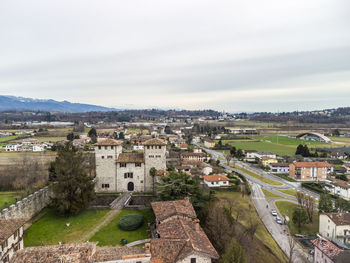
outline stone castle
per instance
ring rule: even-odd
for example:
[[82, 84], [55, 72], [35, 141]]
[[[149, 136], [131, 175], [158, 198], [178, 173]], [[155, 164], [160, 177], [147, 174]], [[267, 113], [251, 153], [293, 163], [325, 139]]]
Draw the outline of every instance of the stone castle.
[[125, 192], [129, 191], [144, 192], [152, 192], [154, 180], [150, 174], [150, 170], [153, 166], [158, 171], [166, 169], [166, 142], [159, 139], [152, 139], [148, 140], [143, 143], [144, 148], [142, 152], [129, 152], [123, 153], [122, 145], [122, 141], [119, 141], [111, 139], [106, 139], [95, 144], [96, 176], [95, 192]]

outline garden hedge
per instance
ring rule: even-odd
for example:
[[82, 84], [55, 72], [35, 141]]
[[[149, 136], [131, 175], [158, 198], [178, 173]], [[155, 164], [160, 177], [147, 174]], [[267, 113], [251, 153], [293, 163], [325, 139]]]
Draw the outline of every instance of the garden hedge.
[[143, 216], [138, 214], [130, 214], [125, 216], [124, 216], [119, 220], [118, 225], [122, 230], [129, 231], [135, 230], [139, 228], [143, 223]]

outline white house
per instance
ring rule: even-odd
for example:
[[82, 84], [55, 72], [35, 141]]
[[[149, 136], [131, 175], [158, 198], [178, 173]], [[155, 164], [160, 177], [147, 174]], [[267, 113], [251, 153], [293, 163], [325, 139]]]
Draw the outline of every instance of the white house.
[[331, 238], [339, 241], [345, 244], [349, 244], [350, 242], [350, 213], [322, 213], [324, 214], [320, 214], [319, 226], [319, 230], [320, 234], [328, 238]]
[[33, 152], [43, 152], [45, 150], [44, 146], [43, 146], [39, 144], [35, 144], [37, 145], [33, 145]]
[[20, 144], [7, 144], [5, 149], [6, 149], [7, 152], [13, 152], [18, 151], [21, 146]]
[[185, 152], [181, 153], [181, 159], [184, 160], [194, 160], [208, 162], [210, 160], [210, 156], [207, 154], [203, 152]]
[[350, 200], [350, 183], [347, 181], [345, 181], [337, 179], [329, 178], [331, 179], [326, 180], [326, 184], [324, 187], [325, 189], [331, 193], [339, 196], [345, 199]]
[[211, 148], [215, 147], [215, 141], [214, 141], [210, 139], [206, 138], [205, 140], [204, 138], [204, 146], [207, 148]]
[[10, 219], [8, 220], [4, 219], [0, 219], [0, 263], [6, 263], [10, 261], [14, 253], [24, 247], [23, 240], [23, 226], [26, 220], [18, 219]]
[[204, 183], [209, 187], [222, 187], [229, 186], [229, 178], [223, 175], [206, 175], [208, 176], [203, 176]]
[[289, 164], [287, 163], [271, 163], [270, 166], [270, 172], [273, 173], [279, 174], [279, 173], [283, 174], [281, 173], [289, 173]]

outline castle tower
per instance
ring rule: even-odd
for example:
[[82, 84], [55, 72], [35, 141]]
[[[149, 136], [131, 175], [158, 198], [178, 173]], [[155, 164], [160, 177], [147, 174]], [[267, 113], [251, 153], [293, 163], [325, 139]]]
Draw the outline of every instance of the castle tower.
[[96, 172], [96, 177], [95, 192], [116, 192], [116, 161], [119, 155], [122, 151], [122, 141], [119, 141], [111, 139], [107, 139], [94, 144], [95, 150]]
[[167, 143], [165, 141], [158, 139], [154, 138], [156, 139], [151, 139], [146, 141], [143, 143], [144, 147], [145, 170], [145, 192], [149, 192], [153, 190], [153, 179], [151, 175], [150, 177], [150, 170], [153, 166], [156, 170], [161, 170], [166, 169], [166, 147]]

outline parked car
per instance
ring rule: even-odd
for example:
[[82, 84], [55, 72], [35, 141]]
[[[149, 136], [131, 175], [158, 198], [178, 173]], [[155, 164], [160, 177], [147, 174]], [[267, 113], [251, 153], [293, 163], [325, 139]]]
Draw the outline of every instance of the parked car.
[[277, 216], [277, 214], [276, 210], [272, 209], [274, 210], [271, 210], [271, 213], [273, 216]]
[[276, 222], [281, 225], [282, 225], [282, 221], [281, 218], [277, 217], [276, 218]]

